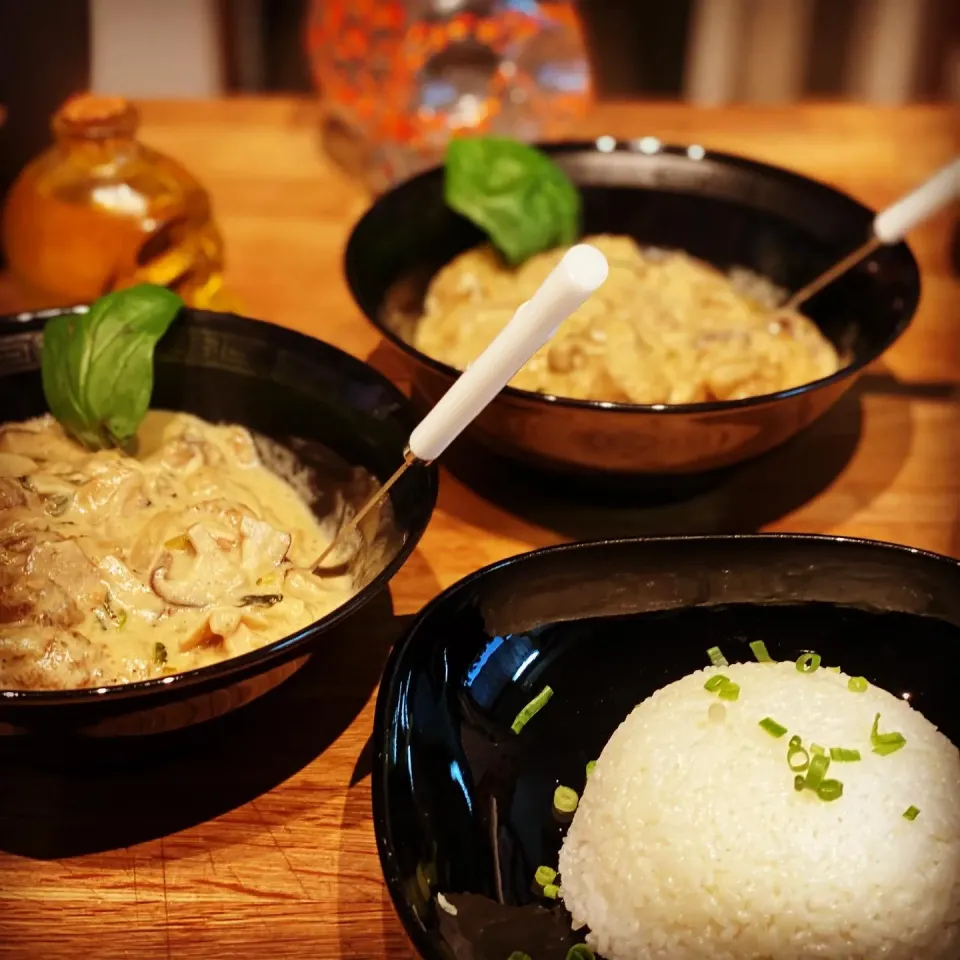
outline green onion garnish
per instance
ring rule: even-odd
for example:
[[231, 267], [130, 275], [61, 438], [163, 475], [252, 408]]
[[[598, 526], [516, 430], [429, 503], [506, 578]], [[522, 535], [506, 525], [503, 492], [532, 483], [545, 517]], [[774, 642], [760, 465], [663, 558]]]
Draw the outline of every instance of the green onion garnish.
[[811, 761], [810, 755], [800, 742], [800, 738], [795, 736], [791, 740], [788, 748], [787, 759], [788, 764], [791, 770], [796, 773], [805, 771], [809, 768]]
[[759, 726], [775, 738], [780, 738], [788, 732], [786, 727], [784, 727], [771, 718], [767, 717], [759, 722]]
[[722, 675], [716, 675], [709, 678], [704, 685], [704, 689], [709, 692], [716, 692], [726, 684], [731, 682], [728, 678]]
[[810, 747], [810, 753], [813, 755], [825, 755], [826, 751], [823, 747], [818, 744], [813, 743]]
[[920, 811], [916, 806], [911, 805], [903, 814], [904, 818], [909, 821], [915, 821]]
[[558, 786], [555, 791], [553, 801], [554, 808], [558, 813], [565, 814], [572, 814], [576, 809], [578, 805], [579, 799], [577, 792], [571, 788], [564, 786]]
[[508, 960], [531, 960], [531, 957], [527, 954], [521, 951], [513, 951], [507, 959]]
[[860, 693], [866, 692], [869, 686], [868, 680], [861, 676], [848, 678], [848, 688], [851, 692]]
[[825, 755], [817, 755], [812, 758], [808, 768], [805, 781], [805, 785], [811, 789], [817, 790], [823, 782], [831, 760]]
[[734, 701], [738, 700], [740, 690], [740, 686], [734, 682], [728, 681], [718, 690], [718, 695], [722, 700]]
[[838, 674], [842, 672], [841, 667], [839, 666], [833, 666], [825, 668], [825, 669]]
[[891, 732], [882, 734], [878, 732], [880, 717], [879, 712], [875, 718], [871, 733], [871, 740], [873, 752], [879, 755], [884, 756], [894, 753], [906, 744], [906, 739], [900, 732]]
[[576, 944], [567, 952], [565, 960], [596, 960], [595, 954], [589, 947], [584, 944]]
[[748, 644], [755, 657], [758, 662], [773, 662], [763, 641], [755, 641]]
[[543, 889], [543, 894], [546, 898], [556, 900], [560, 890], [558, 885], [550, 883], [545, 885]]
[[708, 656], [713, 666], [729, 666], [729, 662], [725, 657], [719, 647], [712, 647], [707, 650]]
[[835, 747], [830, 747], [830, 754], [831, 760], [838, 762], [853, 762], [861, 760], [861, 755], [859, 750], [855, 749], [850, 749]]
[[515, 734], [519, 734], [526, 725], [549, 701], [553, 695], [553, 689], [549, 686], [545, 686], [542, 691], [521, 710], [512, 723], [511, 728]]
[[534, 881], [540, 888], [555, 882], [557, 875], [557, 871], [550, 867], [542, 865], [536, 869]]
[[595, 769], [596, 765], [596, 761], [591, 761], [586, 764], [586, 776], [587, 778], [591, 777]]
[[806, 784], [804, 774], [796, 774], [794, 781], [795, 789], [798, 792], [802, 792], [805, 788]]
[[796, 663], [797, 670], [802, 673], [813, 673], [820, 667], [821, 661], [820, 655], [813, 653], [807, 653], [799, 657]]
[[833, 779], [828, 779], [821, 782], [817, 788], [817, 794], [820, 799], [826, 802], [830, 802], [840, 798], [843, 793], [843, 786], [840, 781]]

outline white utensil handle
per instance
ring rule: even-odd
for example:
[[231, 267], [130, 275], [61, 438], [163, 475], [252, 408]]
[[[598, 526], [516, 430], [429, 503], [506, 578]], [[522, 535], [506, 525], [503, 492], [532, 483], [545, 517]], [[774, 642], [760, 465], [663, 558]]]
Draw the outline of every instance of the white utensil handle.
[[414, 430], [409, 439], [408, 448], [417, 459], [428, 462], [435, 460], [459, 434], [491, 401], [535, 352], [546, 343], [561, 323], [586, 301], [607, 278], [608, 264], [602, 253], [592, 246], [581, 244], [571, 248], [533, 296], [518, 309], [513, 318], [475, 362], [471, 364]]
[[960, 198], [960, 157], [942, 169], [918, 188], [896, 202], [876, 216], [873, 226], [874, 235], [883, 244], [897, 243], [913, 228], [953, 200]]

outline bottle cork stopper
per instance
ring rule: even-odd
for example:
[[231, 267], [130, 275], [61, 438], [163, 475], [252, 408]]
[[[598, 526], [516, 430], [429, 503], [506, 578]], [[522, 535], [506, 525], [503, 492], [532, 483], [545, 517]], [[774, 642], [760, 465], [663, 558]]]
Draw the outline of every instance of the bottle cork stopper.
[[107, 96], [90, 93], [82, 93], [70, 97], [59, 109], [54, 119], [54, 128], [62, 132], [73, 133], [82, 133], [89, 136], [107, 136], [132, 132], [137, 124], [137, 114], [135, 108], [127, 99], [117, 96]]

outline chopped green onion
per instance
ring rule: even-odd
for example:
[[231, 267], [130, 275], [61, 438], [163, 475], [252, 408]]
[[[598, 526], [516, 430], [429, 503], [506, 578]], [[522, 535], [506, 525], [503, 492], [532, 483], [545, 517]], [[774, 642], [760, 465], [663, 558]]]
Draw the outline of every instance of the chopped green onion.
[[802, 792], [805, 788], [806, 784], [805, 777], [801, 774], [797, 774], [794, 780], [795, 790], [798, 792]]
[[564, 786], [558, 786], [555, 791], [553, 801], [554, 809], [561, 814], [572, 814], [576, 809], [578, 805], [579, 799], [577, 792], [571, 788]]
[[835, 747], [831, 747], [830, 752], [831, 760], [838, 762], [853, 762], [861, 760], [861, 755], [859, 750], [855, 749], [850, 749]]
[[710, 692], [716, 692], [726, 684], [731, 682], [728, 678], [722, 675], [716, 675], [709, 678], [704, 685], [704, 689]]
[[841, 667], [839, 666], [833, 666], [825, 668], [825, 669], [838, 674], [842, 672]]
[[161, 666], [167, 662], [168, 656], [167, 648], [163, 643], [159, 641], [155, 643], [153, 653], [153, 660], [156, 666]]
[[521, 951], [513, 951], [507, 959], [508, 960], [531, 960], [531, 957], [527, 954]]
[[519, 734], [526, 725], [549, 701], [553, 695], [553, 689], [549, 686], [545, 686], [542, 691], [521, 710], [512, 723], [511, 728], [515, 734]]
[[811, 744], [810, 749], [810, 753], [813, 755], [825, 755], [826, 751], [824, 747], [823, 747], [818, 744]]
[[544, 885], [543, 894], [546, 898], [555, 900], [558, 896], [560, 889], [558, 885], [552, 883]]
[[591, 761], [586, 764], [586, 776], [587, 778], [591, 777], [595, 769], [596, 765], [596, 761]]
[[861, 676], [848, 678], [848, 688], [851, 692], [860, 693], [866, 692], [869, 686], [868, 680]]
[[748, 644], [755, 657], [758, 662], [773, 662], [763, 641], [755, 641]]
[[740, 687], [736, 682], [727, 681], [719, 690], [718, 695], [722, 700], [735, 701], [739, 699]]
[[920, 811], [916, 806], [911, 805], [903, 814], [904, 818], [909, 821], [915, 821]]
[[708, 656], [713, 666], [729, 666], [729, 662], [725, 657], [719, 647], [712, 647], [707, 650]]
[[813, 673], [820, 667], [821, 661], [820, 655], [815, 653], [806, 653], [797, 659], [796, 664], [797, 670], [802, 673]]
[[828, 779], [821, 782], [817, 788], [817, 794], [820, 799], [826, 802], [830, 802], [840, 798], [843, 793], [843, 785], [840, 781], [833, 779]]
[[595, 954], [589, 947], [584, 944], [576, 944], [567, 952], [565, 960], [596, 960]]
[[788, 732], [787, 728], [782, 726], [770, 717], [767, 717], [759, 722], [759, 726], [775, 738], [780, 738]]
[[830, 763], [830, 759], [824, 755], [813, 756], [808, 768], [805, 781], [805, 785], [811, 789], [817, 790], [823, 782]]
[[550, 867], [542, 865], [537, 868], [535, 875], [535, 882], [538, 886], [543, 887], [554, 882], [557, 876], [557, 871]]
[[873, 752], [879, 755], [884, 756], [891, 754], [902, 748], [907, 743], [905, 738], [900, 732], [891, 732], [882, 734], [878, 732], [879, 723], [881, 714], [877, 713], [871, 732], [871, 740]]
[[810, 755], [806, 749], [799, 743], [795, 744], [791, 741], [787, 755], [787, 761], [791, 771], [796, 773], [805, 771], [809, 768], [811, 761]]

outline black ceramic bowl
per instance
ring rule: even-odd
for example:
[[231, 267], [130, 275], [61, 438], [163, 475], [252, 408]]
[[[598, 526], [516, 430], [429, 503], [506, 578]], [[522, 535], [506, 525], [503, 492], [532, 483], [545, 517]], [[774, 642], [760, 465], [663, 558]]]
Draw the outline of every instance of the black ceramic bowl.
[[[467, 431], [470, 437], [504, 456], [543, 468], [576, 475], [696, 474], [722, 469], [764, 453], [789, 439], [820, 416], [852, 385], [859, 371], [877, 358], [901, 335], [912, 317], [920, 294], [917, 266], [907, 246], [901, 245], [881, 251], [811, 300], [805, 310], [850, 362], [838, 373], [802, 387], [743, 401], [668, 406], [649, 406], [568, 400], [507, 388]], [[644, 245], [678, 248], [724, 269], [739, 264], [788, 289], [798, 289], [867, 238], [874, 213], [841, 192], [795, 173], [742, 158], [692, 148], [662, 147], [649, 154], [631, 141], [603, 151], [594, 143], [573, 143], [545, 148], [581, 188], [585, 233], [628, 234]], [[436, 168], [399, 185], [378, 199], [355, 227], [345, 253], [346, 276], [361, 310], [407, 359], [418, 400], [432, 406], [458, 375], [456, 370], [417, 351], [408, 344], [410, 329], [420, 314], [426, 284], [441, 266], [483, 239], [477, 229], [444, 205], [442, 171]]]
[[[530, 890], [539, 864], [555, 864], [564, 830], [550, 812], [556, 785], [582, 785], [586, 763], [597, 758], [606, 741], [635, 705], [664, 685], [707, 665], [706, 649], [718, 644], [731, 661], [754, 659], [747, 643], [762, 639], [775, 659], [796, 658], [814, 642], [825, 661], [903, 695], [956, 743], [960, 743], [955, 684], [960, 672], [960, 564], [944, 557], [871, 541], [795, 535], [753, 535], [610, 541], [559, 546], [509, 559], [469, 576], [440, 595], [422, 612], [390, 657], [379, 692], [374, 727], [373, 810], [382, 868], [397, 911], [416, 947], [427, 960], [502, 960], [518, 949], [538, 960], [563, 960], [573, 939], [563, 907], [544, 908]], [[516, 737], [510, 723], [546, 683], [555, 691], [543, 715]], [[437, 907], [437, 891], [458, 909], [455, 917]]]
[[[402, 462], [406, 440], [416, 421], [408, 401], [371, 367], [331, 346], [283, 328], [229, 314], [185, 310], [157, 348], [153, 408], [183, 410], [213, 421], [238, 423], [294, 452], [298, 465], [311, 471], [312, 509], [321, 520], [335, 523], [336, 494], [356, 504], [367, 493], [373, 478], [385, 481]], [[120, 686], [60, 692], [0, 690], [0, 734], [43, 731], [72, 732], [98, 736], [162, 732], [220, 715], [262, 694], [296, 671], [315, 650], [322, 650], [323, 634], [376, 596], [411, 553], [429, 521], [436, 498], [436, 471], [420, 469], [409, 472], [391, 491], [389, 508], [381, 511], [379, 526], [359, 555], [355, 571], [361, 589], [347, 603], [298, 633], [251, 653], [179, 675]], [[40, 415], [46, 410], [39, 376], [39, 348], [44, 320], [57, 311], [0, 318], [0, 423]]]

